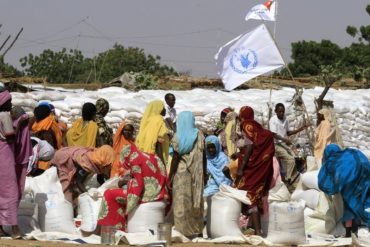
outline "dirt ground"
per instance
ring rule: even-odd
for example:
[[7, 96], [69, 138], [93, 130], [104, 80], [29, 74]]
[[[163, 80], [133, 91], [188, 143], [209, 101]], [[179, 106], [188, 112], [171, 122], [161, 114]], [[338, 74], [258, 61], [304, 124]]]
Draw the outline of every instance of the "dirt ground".
[[[7, 240], [1, 239], [0, 242], [0, 246], [3, 247], [68, 247], [77, 246], [81, 246], [83, 245], [73, 244], [68, 244], [56, 242], [43, 242], [31, 240]], [[194, 246], [201, 247], [215, 247], [216, 245], [217, 244], [209, 243], [188, 243], [186, 244], [173, 244], [170, 246], [177, 247], [196, 247]], [[231, 247], [240, 246], [249, 247], [253, 245], [239, 245], [233, 244], [235, 245], [227, 244], [222, 244], [222, 246], [233, 246]], [[96, 246], [100, 246], [101, 247], [103, 245], [87, 245], [90, 247]], [[130, 246], [128, 245], [119, 245], [122, 246]], [[219, 243], [217, 246], [221, 246]]]

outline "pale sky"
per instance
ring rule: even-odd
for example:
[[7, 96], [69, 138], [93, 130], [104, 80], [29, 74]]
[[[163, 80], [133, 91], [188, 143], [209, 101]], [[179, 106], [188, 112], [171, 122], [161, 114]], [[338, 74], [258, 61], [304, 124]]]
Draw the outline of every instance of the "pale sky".
[[[112, 47], [114, 43], [142, 48], [148, 53], [161, 56], [162, 63], [173, 67], [180, 72], [190, 72], [195, 76], [217, 77], [214, 56], [220, 47], [240, 34], [251, 30], [260, 24], [260, 21], [245, 21], [244, 17], [251, 7], [264, 2], [263, 0], [103, 0], [0, 0], [0, 15], [0, 44], [11, 34], [13, 38], [22, 26], [24, 31], [15, 45], [4, 58], [6, 62], [19, 67], [19, 59], [29, 53], [38, 54], [45, 49], [60, 50], [64, 47], [81, 50], [87, 58]], [[290, 60], [291, 43], [302, 40], [309, 40], [320, 41], [325, 38], [342, 46], [347, 46], [356, 41], [345, 32], [347, 25], [353, 25], [357, 27], [370, 24], [370, 18], [365, 9], [370, 0], [278, 0], [278, 13], [276, 25], [276, 42], [286, 62]], [[274, 24], [270, 22], [268, 26], [272, 33], [274, 29]]]

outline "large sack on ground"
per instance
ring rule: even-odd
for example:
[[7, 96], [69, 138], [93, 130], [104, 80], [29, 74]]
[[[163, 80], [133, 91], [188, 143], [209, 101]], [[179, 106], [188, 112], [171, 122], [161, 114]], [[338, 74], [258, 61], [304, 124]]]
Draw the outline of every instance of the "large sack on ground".
[[267, 239], [275, 244], [286, 244], [293, 245], [304, 244], [306, 241], [304, 221], [304, 214], [305, 202], [302, 200], [298, 201], [282, 202], [272, 202], [269, 206], [269, 221], [268, 234]]
[[306, 207], [304, 211], [304, 216], [305, 232], [308, 233], [321, 233], [326, 234], [325, 224], [325, 220], [313, 217], [312, 217], [314, 212], [313, 210], [307, 207]]
[[153, 230], [155, 233], [157, 230], [158, 223], [163, 223], [165, 216], [165, 208], [166, 204], [162, 201], [156, 202], [150, 202], [141, 204], [136, 207], [128, 216], [128, 220], [127, 231], [129, 233], [146, 232], [149, 230]]
[[330, 233], [335, 227], [337, 222], [336, 214], [336, 210], [337, 206], [335, 206], [333, 199], [333, 197], [329, 196], [322, 192], [320, 192], [320, 194], [317, 206], [313, 213], [312, 212], [312, 217], [320, 219], [325, 221], [325, 225], [326, 233]]
[[76, 232], [73, 215], [73, 208], [71, 203], [65, 200], [61, 185], [58, 178], [56, 167], [51, 167], [38, 177], [31, 178], [27, 178], [27, 191], [32, 191], [35, 197], [35, 201], [38, 206], [38, 220], [42, 231], [46, 231], [61, 232], [75, 234]]
[[207, 211], [207, 233], [208, 237], [215, 238], [227, 236], [234, 236], [239, 237], [243, 235], [239, 226], [239, 219], [241, 211], [241, 202], [233, 198], [228, 197], [221, 194], [222, 193], [218, 193], [210, 197], [207, 198], [207, 202], [208, 206]]

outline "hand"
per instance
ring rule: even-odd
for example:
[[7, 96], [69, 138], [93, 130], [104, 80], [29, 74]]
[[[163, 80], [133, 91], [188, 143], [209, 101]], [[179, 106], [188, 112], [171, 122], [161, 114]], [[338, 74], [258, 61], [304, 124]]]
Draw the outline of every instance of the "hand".
[[229, 157], [233, 160], [234, 160], [238, 159], [239, 155], [239, 154], [240, 153], [236, 152], [234, 153]]
[[284, 142], [288, 145], [292, 145], [292, 144], [291, 140], [287, 138], [287, 139], [284, 140]]
[[236, 179], [235, 179], [234, 183], [234, 187], [238, 188], [240, 182], [243, 177], [243, 175], [244, 175], [242, 171], [237, 171]]
[[125, 174], [124, 176], [120, 177], [119, 181], [118, 182], [118, 186], [121, 187], [122, 187], [128, 183], [131, 178], [131, 174], [129, 173]]

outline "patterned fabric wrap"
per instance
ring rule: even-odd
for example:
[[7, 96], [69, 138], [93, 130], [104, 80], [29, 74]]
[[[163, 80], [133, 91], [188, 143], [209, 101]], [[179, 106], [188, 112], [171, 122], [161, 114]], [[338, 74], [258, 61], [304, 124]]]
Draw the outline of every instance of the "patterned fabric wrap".
[[125, 146], [121, 153], [121, 160], [123, 168], [131, 175], [131, 178], [127, 184], [127, 189], [118, 189], [108, 190], [105, 192], [100, 211], [98, 225], [111, 225], [116, 226], [122, 230], [126, 230], [127, 215], [139, 205], [138, 204], [168, 199], [168, 194], [166, 186], [167, 178], [165, 166], [157, 156], [153, 154], [147, 154], [139, 151], [135, 145], [131, 144]]

